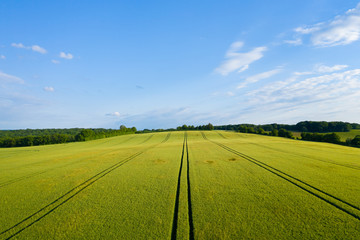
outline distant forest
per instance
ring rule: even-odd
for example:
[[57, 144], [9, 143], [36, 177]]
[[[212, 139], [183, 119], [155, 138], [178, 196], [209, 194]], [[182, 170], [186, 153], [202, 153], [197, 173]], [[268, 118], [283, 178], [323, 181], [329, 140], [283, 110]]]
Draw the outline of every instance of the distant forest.
[[13, 130], [0, 130], [0, 147], [15, 147], [32, 146], [54, 144], [73, 142], [85, 141], [104, 138], [134, 133], [138, 130], [134, 127], [128, 128], [123, 125], [121, 125], [119, 130], [98, 128], [92, 129], [77, 128], [63, 129], [35, 129]]
[[294, 125], [282, 124], [275, 124], [277, 123], [261, 125], [247, 124], [225, 125], [218, 126], [214, 126], [214, 130], [228, 130], [239, 131], [245, 128], [253, 128], [249, 130], [254, 130], [255, 133], [260, 128], [266, 131], [273, 131], [274, 129], [278, 130], [283, 129], [290, 131], [299, 132], [325, 133], [336, 132], [348, 132], [352, 129], [360, 129], [360, 124], [354, 123], [341, 122], [339, 121], [335, 122], [317, 121], [303, 121]]
[[[34, 129], [12, 130], [0, 130], [0, 147], [14, 147], [31, 146], [53, 144], [84, 141], [110, 137], [127, 134], [171, 131], [206, 130], [226, 130], [247, 133], [253, 133], [257, 134], [293, 138], [292, 132], [302, 132], [302, 140], [328, 142], [340, 144], [345, 144], [351, 146], [360, 146], [360, 136], [356, 136], [354, 139], [350, 139], [345, 143], [341, 142], [339, 137], [335, 134], [330, 134], [334, 132], [347, 132], [353, 129], [360, 129], [360, 124], [344, 122], [307, 121], [303, 121], [293, 125], [283, 124], [266, 124], [262, 125], [246, 124], [224, 125], [214, 126], [210, 123], [205, 125], [196, 126], [190, 125], [183, 125], [176, 128], [164, 129], [146, 129], [139, 131], [134, 127], [129, 128], [121, 124], [120, 129], [109, 129], [99, 128], [89, 129], [81, 128], [59, 129]], [[320, 134], [322, 133], [329, 133], [327, 134]]]

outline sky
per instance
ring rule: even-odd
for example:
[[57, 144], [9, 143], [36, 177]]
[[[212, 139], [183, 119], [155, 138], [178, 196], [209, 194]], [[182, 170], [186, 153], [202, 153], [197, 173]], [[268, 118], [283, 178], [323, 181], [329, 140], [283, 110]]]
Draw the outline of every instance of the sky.
[[51, 128], [117, 128], [121, 125], [143, 129], [172, 128], [181, 125], [200, 125], [210, 123], [217, 125], [248, 123], [258, 124], [275, 123], [293, 124], [303, 120], [360, 122], [360, 2], [349, 0], [312, 0], [196, 1], [132, 1], [8, 0], [1, 0], [0, 5], [0, 129]]

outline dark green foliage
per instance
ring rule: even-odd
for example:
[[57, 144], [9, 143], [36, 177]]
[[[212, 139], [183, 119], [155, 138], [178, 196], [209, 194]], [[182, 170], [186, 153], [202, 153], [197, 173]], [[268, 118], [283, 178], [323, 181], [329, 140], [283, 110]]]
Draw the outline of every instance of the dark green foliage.
[[278, 136], [279, 131], [277, 129], [273, 129], [270, 134], [272, 136]]
[[360, 147], [360, 135], [358, 135], [353, 139], [351, 140], [350, 144], [353, 146]]
[[262, 128], [266, 131], [270, 132], [275, 129], [279, 130], [282, 128], [289, 131], [304, 132], [316, 132], [320, 133], [331, 132], [347, 132], [353, 129], [360, 129], [360, 124], [352, 123], [352, 124], [345, 122], [336, 122], [314, 121], [303, 121], [294, 125], [282, 124], [277, 124], [275, 123], [271, 124], [259, 125], [247, 124], [227, 125], [219, 126], [215, 126], [215, 130], [230, 130], [244, 132], [243, 126], [248, 128], [253, 127], [256, 132], [258, 128]]
[[38, 129], [30, 130], [32, 129], [20, 130], [6, 130], [0, 131], [0, 147], [15, 147], [32, 146], [64, 143], [78, 141], [84, 141], [97, 139], [121, 135], [125, 134], [136, 133], [136, 127], [128, 128], [122, 125], [122, 127], [120, 130], [108, 129], [82, 129], [78, 128], [68, 129]]
[[336, 133], [323, 134], [315, 133], [301, 133], [302, 140], [312, 141], [321, 142], [325, 142], [338, 144], [341, 143], [340, 138]]
[[289, 131], [286, 130], [282, 128], [278, 131], [278, 136], [283, 137], [289, 138], [293, 138], [293, 134]]

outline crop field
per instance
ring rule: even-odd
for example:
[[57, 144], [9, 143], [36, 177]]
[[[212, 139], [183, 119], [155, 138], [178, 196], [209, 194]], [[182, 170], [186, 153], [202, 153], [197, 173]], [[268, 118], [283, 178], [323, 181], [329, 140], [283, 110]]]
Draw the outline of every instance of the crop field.
[[170, 132], [127, 135], [85, 142], [18, 148], [0, 149], [0, 239], [360, 239], [360, 149], [325, 143], [308, 142], [282, 138], [222, 131], [189, 131], [185, 132]]
[[351, 138], [351, 139], [355, 137], [356, 135], [360, 135], [360, 129], [353, 129], [348, 132], [337, 132], [337, 133], [340, 137], [342, 141], [346, 141], [347, 138]]

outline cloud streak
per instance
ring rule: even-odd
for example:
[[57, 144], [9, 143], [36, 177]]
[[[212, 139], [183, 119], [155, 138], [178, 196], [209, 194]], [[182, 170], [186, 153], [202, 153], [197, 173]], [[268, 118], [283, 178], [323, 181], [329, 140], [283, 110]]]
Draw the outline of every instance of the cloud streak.
[[47, 92], [53, 92], [56, 90], [52, 87], [47, 87], [49, 86], [43, 88], [43, 90]]
[[26, 49], [31, 50], [35, 52], [41, 53], [42, 54], [46, 54], [47, 52], [47, 50], [43, 48], [38, 45], [26, 46], [21, 43], [12, 43], [11, 45], [12, 47]]
[[61, 52], [59, 55], [60, 58], [63, 58], [69, 60], [73, 59], [73, 55], [69, 53]]
[[264, 53], [267, 49], [266, 47], [258, 47], [248, 52], [241, 52], [243, 53], [238, 52], [242, 47], [243, 46], [243, 42], [236, 42], [232, 43], [230, 47], [226, 53], [225, 58], [226, 59], [219, 67], [215, 69], [215, 73], [216, 72], [224, 76], [226, 76], [231, 73], [235, 71], [241, 72], [244, 71], [249, 68], [249, 65], [254, 62], [262, 58]]
[[255, 83], [261, 80], [269, 78], [281, 72], [283, 70], [279, 68], [277, 68], [269, 71], [257, 74], [250, 77], [246, 78], [244, 82], [238, 85], [237, 89], [243, 88], [249, 84], [251, 83]]
[[300, 35], [310, 35], [310, 40], [312, 45], [320, 47], [329, 47], [341, 45], [347, 45], [359, 40], [360, 38], [360, 2], [355, 8], [348, 10], [345, 14], [338, 16], [331, 20], [327, 22], [323, 22], [315, 24], [310, 26], [294, 28], [294, 32]]
[[119, 117], [122, 115], [118, 112], [112, 112], [114, 113], [110, 113], [106, 114], [106, 116]]
[[24, 80], [23, 80], [20, 78], [9, 74], [3, 73], [5, 72], [0, 71], [0, 81], [7, 82], [7, 83], [11, 83], [24, 84]]

